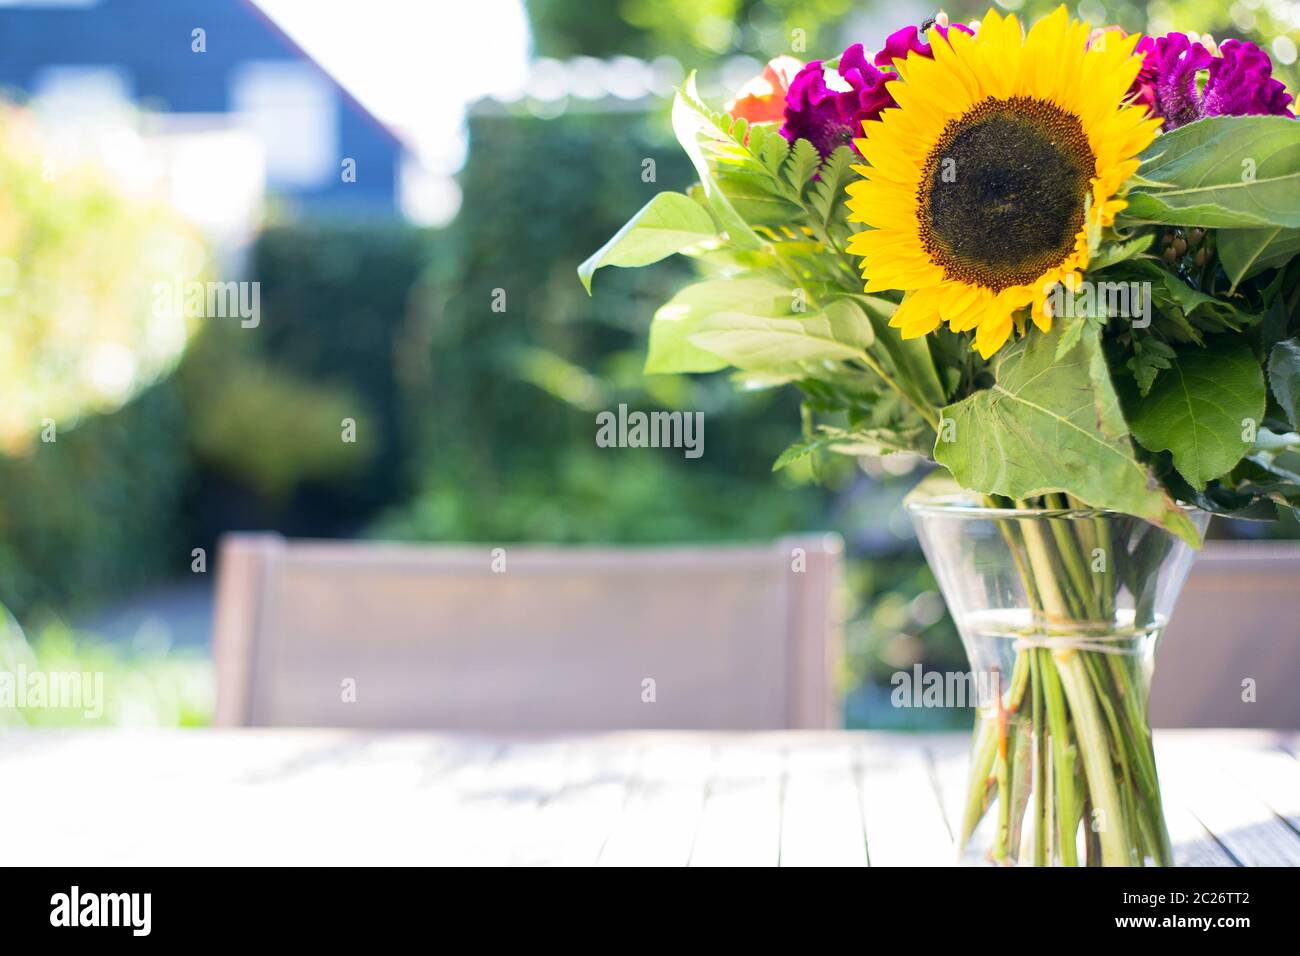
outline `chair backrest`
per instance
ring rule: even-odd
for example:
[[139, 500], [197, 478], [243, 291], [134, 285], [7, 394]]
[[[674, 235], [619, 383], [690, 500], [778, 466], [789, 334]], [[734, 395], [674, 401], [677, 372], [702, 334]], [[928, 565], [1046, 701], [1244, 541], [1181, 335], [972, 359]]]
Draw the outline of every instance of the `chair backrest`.
[[839, 727], [840, 703], [835, 684], [840, 649], [839, 586], [843, 543], [833, 535], [784, 539], [769, 545], [617, 549], [505, 546], [417, 546], [355, 542], [297, 542], [270, 535], [234, 534], [221, 541], [214, 634], [218, 676], [218, 725], [404, 727], [508, 732], [640, 728], [765, 729]]
[[1300, 728], [1300, 694], [1295, 690], [1300, 677], [1300, 542], [1276, 541], [1233, 542], [1209, 541], [1196, 559], [1157, 654], [1151, 705], [1152, 722], [1157, 726]]

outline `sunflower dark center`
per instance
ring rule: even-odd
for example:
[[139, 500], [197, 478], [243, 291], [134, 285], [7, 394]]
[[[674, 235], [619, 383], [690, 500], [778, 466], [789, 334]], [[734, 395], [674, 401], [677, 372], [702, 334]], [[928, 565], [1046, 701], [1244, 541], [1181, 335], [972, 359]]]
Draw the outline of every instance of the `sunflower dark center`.
[[1085, 218], [1085, 206], [1096, 161], [1078, 117], [1047, 102], [1029, 97], [986, 100], [947, 125], [927, 159], [918, 193], [922, 241], [932, 261], [944, 268], [945, 276], [1000, 291], [1012, 285], [1030, 283], [1069, 257]]

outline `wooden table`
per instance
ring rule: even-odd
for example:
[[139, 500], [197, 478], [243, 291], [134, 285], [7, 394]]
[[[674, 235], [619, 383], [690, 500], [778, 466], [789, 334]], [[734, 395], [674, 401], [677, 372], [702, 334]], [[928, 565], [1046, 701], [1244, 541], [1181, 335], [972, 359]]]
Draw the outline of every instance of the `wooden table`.
[[[736, 733], [654, 732], [505, 739], [429, 733], [382, 733], [326, 730], [22, 732], [0, 735], [0, 864], [335, 864], [942, 865], [954, 862], [951, 832], [963, 785], [966, 736], [841, 732]], [[1264, 732], [1158, 732], [1157, 747], [1170, 827], [1179, 863], [1228, 866], [1300, 864], [1300, 736]]]

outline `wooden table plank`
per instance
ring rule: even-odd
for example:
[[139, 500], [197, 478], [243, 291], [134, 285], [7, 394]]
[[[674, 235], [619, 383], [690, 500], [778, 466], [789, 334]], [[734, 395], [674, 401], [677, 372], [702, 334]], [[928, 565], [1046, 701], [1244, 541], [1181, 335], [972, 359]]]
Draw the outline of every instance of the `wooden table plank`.
[[[1188, 754], [1186, 747], [1180, 743], [1183, 732], [1157, 730], [1153, 736], [1165, 818], [1176, 866], [1213, 867], [1234, 867], [1241, 864], [1230, 855], [1190, 808], [1187, 795], [1189, 783], [1184, 769]], [[1193, 778], [1198, 774], [1193, 764], [1190, 774]]]
[[1165, 817], [1176, 866], [1185, 867], [1234, 867], [1240, 865], [1219, 843], [1181, 799], [1181, 792], [1170, 793], [1162, 784]]
[[710, 741], [693, 742], [686, 739], [652, 738], [642, 748], [637, 769], [631, 780], [625, 806], [599, 856], [598, 864], [602, 866], [687, 866], [702, 815], [716, 749]]
[[709, 782], [702, 817], [691, 853], [690, 866], [776, 866], [779, 861], [781, 830], [781, 802], [784, 752], [763, 739], [742, 742], [726, 741], [719, 744], [713, 773]]
[[1300, 832], [1300, 760], [1282, 746], [1280, 739], [1276, 746], [1266, 744], [1248, 748], [1220, 749], [1216, 755], [1225, 772], [1252, 792], [1295, 831]]
[[464, 828], [460, 849], [465, 855], [462, 862], [480, 865], [505, 865], [516, 862], [516, 850], [525, 844], [545, 802], [561, 792], [566, 779], [568, 754], [572, 744], [566, 741], [513, 742], [485, 769], [472, 792], [453, 808], [451, 819]]
[[1225, 741], [1231, 741], [1230, 749], [1256, 750], [1261, 744], [1245, 735], [1230, 737], [1217, 733], [1166, 735], [1157, 741], [1158, 768], [1168, 802], [1179, 802], [1188, 809], [1228, 854], [1242, 866], [1294, 866], [1300, 863], [1300, 837], [1241, 781], [1233, 778], [1223, 767]]
[[866, 841], [860, 802], [857, 757], [857, 749], [849, 740], [841, 743], [818, 743], [802, 746], [791, 744], [786, 753], [786, 778], [781, 819], [780, 866], [833, 866], [854, 867], [867, 866]]
[[427, 860], [436, 865], [478, 865], [491, 860], [500, 862], [505, 853], [491, 833], [495, 808], [501, 798], [497, 794], [503, 774], [502, 765], [510, 759], [510, 746], [505, 742], [488, 739], [473, 741], [471, 745], [458, 751], [449, 762], [436, 768], [416, 797], [425, 801], [425, 810], [418, 823], [421, 841], [427, 849]]
[[859, 749], [860, 792], [869, 861], [872, 866], [949, 866], [956, 862], [956, 852], [944, 813], [940, 794], [935, 786], [923, 737], [900, 735], [896, 738], [871, 738]]
[[970, 743], [970, 734], [936, 734], [926, 736], [923, 741], [926, 756], [950, 839], [954, 841], [954, 846], [962, 824], [964, 798], [968, 782]]
[[621, 746], [600, 742], [592, 744], [575, 741], [568, 748], [564, 783], [559, 792], [542, 804], [527, 830], [518, 836], [511, 859], [513, 865], [595, 866], [623, 811], [629, 787], [640, 753], [634, 745]]
[[[737, 734], [667, 732], [503, 738], [429, 733], [322, 731], [73, 732], [11, 731], [0, 742], [0, 778], [24, 783], [0, 789], [0, 813], [27, 824], [8, 830], [0, 863], [65, 865], [295, 863], [587, 865], [942, 865], [954, 862], [952, 838], [965, 788], [968, 736], [846, 732]], [[1300, 738], [1270, 732], [1157, 732], [1157, 752], [1176, 859], [1180, 865], [1300, 864]]]

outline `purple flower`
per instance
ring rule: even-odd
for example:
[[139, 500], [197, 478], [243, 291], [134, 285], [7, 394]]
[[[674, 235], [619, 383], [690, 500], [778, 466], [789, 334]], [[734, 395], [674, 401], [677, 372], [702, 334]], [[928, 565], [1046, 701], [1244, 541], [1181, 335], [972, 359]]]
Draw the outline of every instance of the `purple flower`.
[[[904, 58], [913, 53], [929, 58], [933, 56], [931, 46], [925, 39], [925, 33], [914, 26], [908, 26], [897, 31], [889, 36], [884, 47], [874, 58], [875, 65], [879, 67], [891, 67], [894, 60]], [[947, 26], [937, 23], [932, 26], [946, 39], [949, 30], [955, 29], [972, 36], [974, 31], [962, 24], [954, 24]]]
[[848, 120], [841, 114], [838, 93], [826, 85], [822, 60], [810, 61], [795, 77], [786, 95], [785, 121], [780, 133], [791, 143], [802, 137], [812, 143], [823, 157], [829, 156], [837, 147], [851, 141], [852, 133]]
[[848, 48], [840, 58], [839, 73], [851, 89], [839, 93], [837, 105], [841, 116], [845, 118], [854, 137], [863, 135], [863, 122], [878, 119], [882, 110], [896, 104], [885, 85], [896, 77], [896, 73], [880, 71], [866, 59], [863, 44], [854, 44]]
[[1271, 77], [1271, 60], [1265, 52], [1253, 43], [1229, 39], [1219, 47], [1220, 58], [1211, 63], [1202, 103], [1203, 115], [1294, 115], [1288, 107], [1293, 97], [1286, 93], [1283, 83]]
[[[1271, 62], [1266, 53], [1253, 43], [1234, 40], [1224, 41], [1217, 57], [1201, 44], [1180, 33], [1172, 33], [1161, 38], [1143, 37], [1135, 49], [1144, 56], [1143, 65], [1130, 91], [1137, 101], [1164, 120], [1164, 129], [1171, 130], [1206, 116], [1223, 115], [1293, 115], [1286, 105], [1292, 100], [1281, 82], [1271, 77]], [[1208, 69], [1208, 78], [1202, 91], [1198, 92], [1197, 73]]]
[[[827, 85], [822, 61], [812, 61], [800, 71], [791, 83], [786, 97], [785, 122], [780, 133], [789, 140], [808, 139], [825, 158], [836, 148], [862, 135], [864, 122], [878, 119], [882, 110], [895, 105], [886, 84], [898, 77], [893, 68], [893, 61], [915, 54], [931, 58], [932, 49], [916, 26], [910, 26], [895, 32], [887, 39], [885, 48], [870, 61], [861, 43], [850, 46], [839, 59], [838, 72], [841, 81], [834, 90]], [[970, 34], [971, 29], [959, 24], [951, 27], [936, 24], [936, 28], [945, 38], [950, 28]]]
[[1197, 71], [1208, 68], [1213, 60], [1212, 54], [1199, 42], [1193, 42], [1184, 34], [1172, 33], [1160, 38], [1144, 37], [1138, 42], [1137, 51], [1143, 54], [1143, 66], [1134, 85], [1142, 84], [1144, 96], [1154, 114], [1165, 118], [1165, 129], [1173, 129], [1201, 117], [1201, 108], [1196, 81]]

